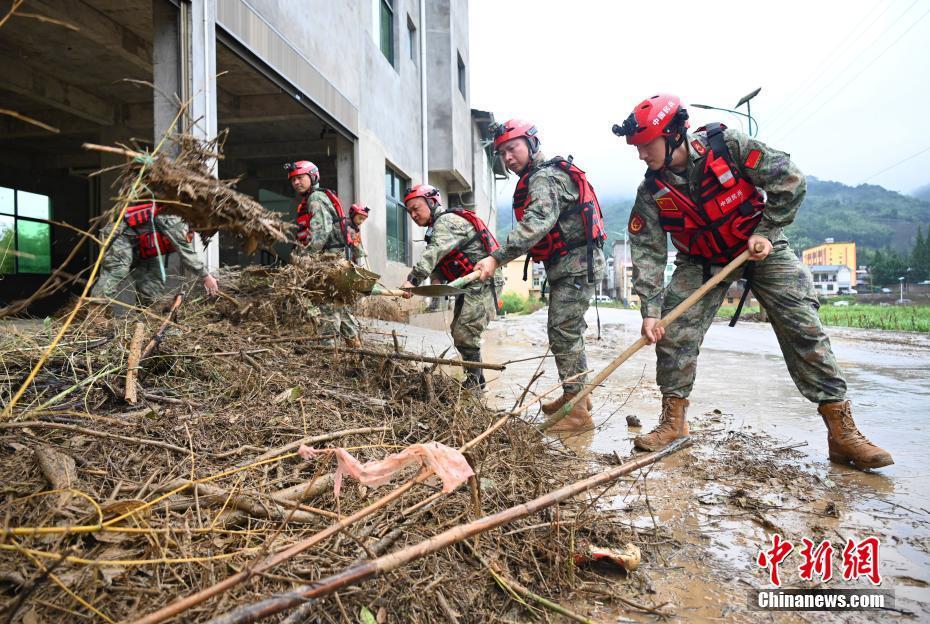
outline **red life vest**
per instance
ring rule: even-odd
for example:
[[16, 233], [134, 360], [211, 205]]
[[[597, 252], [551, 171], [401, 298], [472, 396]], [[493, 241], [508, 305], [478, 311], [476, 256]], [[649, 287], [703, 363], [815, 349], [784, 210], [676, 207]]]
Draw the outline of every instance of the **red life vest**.
[[170, 238], [158, 231], [155, 225], [155, 217], [157, 210], [157, 204], [151, 203], [140, 204], [128, 207], [124, 215], [124, 223], [135, 231], [137, 250], [141, 259], [153, 258], [160, 255], [164, 256], [177, 251]]
[[[337, 248], [344, 248], [348, 257], [351, 244], [348, 229], [348, 221], [341, 203], [337, 195], [328, 188], [319, 189], [328, 197], [337, 215], [336, 220], [342, 234], [343, 243], [329, 244], [324, 247], [324, 251]], [[299, 243], [307, 246], [310, 236], [310, 223], [313, 215], [309, 208], [308, 200], [309, 194], [306, 194], [298, 206], [296, 219], [297, 229], [296, 236]]]
[[[662, 228], [669, 233], [676, 248], [683, 253], [700, 258], [711, 264], [725, 264], [746, 249], [748, 240], [761, 219], [765, 202], [759, 190], [740, 173], [739, 167], [735, 166], [723, 137], [724, 124], [714, 123], [698, 129], [707, 131], [708, 149], [697, 139], [692, 140], [691, 146], [701, 155], [706, 151], [703, 176], [700, 182], [700, 203], [695, 203], [691, 198], [664, 182], [651, 172], [646, 173], [646, 183], [659, 208], [659, 221]], [[747, 154], [746, 163], [758, 162], [758, 149]]]
[[[500, 245], [488, 227], [474, 212], [466, 210], [448, 210], [441, 214], [439, 218], [446, 214], [454, 214], [468, 221], [476, 231], [474, 236], [464, 241], [446, 255], [437, 263], [436, 268], [448, 281], [452, 281], [473, 271], [477, 261], [499, 249]], [[470, 257], [461, 250], [476, 240], [480, 240], [484, 249], [484, 254], [476, 258]]]
[[[544, 167], [555, 166], [566, 172], [579, 188], [579, 200], [576, 205], [561, 211], [555, 226], [535, 245], [530, 249], [524, 269], [524, 280], [526, 280], [529, 261], [544, 262], [547, 266], [555, 264], [573, 249], [583, 246], [587, 247], [587, 276], [589, 284], [594, 281], [594, 264], [593, 253], [594, 247], [602, 247], [607, 237], [606, 229], [598, 199], [584, 172], [572, 163], [573, 158], [566, 159], [556, 157], [531, 169], [520, 177], [514, 192], [513, 201], [513, 210], [518, 221], [522, 221], [529, 201], [528, 188], [530, 177]], [[569, 243], [562, 232], [561, 222], [580, 214], [585, 235], [584, 240]]]

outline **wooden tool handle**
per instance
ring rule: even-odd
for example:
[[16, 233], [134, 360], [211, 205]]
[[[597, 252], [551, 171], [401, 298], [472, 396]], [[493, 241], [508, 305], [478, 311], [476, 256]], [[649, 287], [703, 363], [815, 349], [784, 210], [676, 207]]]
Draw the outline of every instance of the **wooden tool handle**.
[[481, 273], [478, 269], [474, 271], [448, 283], [448, 286], [455, 288], [460, 288], [469, 284], [473, 282], [479, 278]]
[[372, 287], [371, 295], [376, 296], [385, 296], [402, 297], [406, 295], [406, 291], [399, 289], [387, 289], [377, 284]]

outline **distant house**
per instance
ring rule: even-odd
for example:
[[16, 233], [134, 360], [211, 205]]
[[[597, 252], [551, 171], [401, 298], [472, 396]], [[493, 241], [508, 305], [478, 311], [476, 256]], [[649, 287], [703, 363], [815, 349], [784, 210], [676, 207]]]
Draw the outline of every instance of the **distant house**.
[[545, 277], [545, 271], [541, 263], [531, 263], [527, 269], [527, 281], [522, 280], [526, 256], [520, 256], [507, 264], [502, 269], [505, 283], [501, 294], [512, 293], [524, 297], [540, 298], [542, 285]]
[[835, 242], [833, 238], [826, 238], [824, 243], [802, 251], [802, 261], [809, 266], [829, 266], [842, 265], [849, 268], [850, 273], [850, 287], [855, 288], [857, 284], [856, 242]]
[[818, 294], [829, 296], [847, 293], [850, 292], [853, 273], [850, 268], [844, 265], [814, 265], [809, 267], [811, 271], [813, 278], [815, 290]]

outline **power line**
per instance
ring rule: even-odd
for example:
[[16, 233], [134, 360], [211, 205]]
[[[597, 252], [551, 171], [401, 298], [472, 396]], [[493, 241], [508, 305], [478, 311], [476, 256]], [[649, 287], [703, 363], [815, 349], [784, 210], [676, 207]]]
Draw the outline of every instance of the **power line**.
[[[834, 96], [838, 94], [851, 84], [857, 78], [868, 69], [887, 52], [893, 47], [928, 15], [930, 15], [930, 9], [917, 19], [890, 44], [876, 56], [858, 72], [842, 85], [832, 92]], [[783, 138], [788, 136], [814, 115], [824, 109], [818, 106], [805, 117], [801, 121], [796, 123], [786, 131], [776, 133]]]
[[[860, 50], [858, 54], [845, 66], [839, 71], [833, 74], [832, 78], [820, 86], [818, 90], [811, 96], [810, 94], [795, 114], [800, 114], [813, 104], [815, 106], [821, 95], [823, 94], [847, 72], [864, 54], [877, 45], [879, 41], [885, 37], [904, 17], [920, 0], [915, 0], [900, 14], [877, 36], [866, 46]], [[768, 136], [775, 136], [783, 134], [780, 128]], [[786, 124], [779, 124], [783, 126]]]
[[864, 179], [863, 182], [868, 182], [868, 181], [909, 161], [926, 152], [930, 151], [930, 146], [925, 148], [893, 164], [877, 172]]
[[[850, 31], [847, 35], [820, 64], [813, 72], [788, 95], [773, 116], [766, 122], [770, 124], [776, 123], [807, 89], [815, 84], [818, 79], [830, 65], [838, 54], [845, 51], [846, 44], [859, 34], [864, 34], [868, 27], [859, 33], [860, 27], [868, 21], [874, 10], [881, 7], [881, 3], [876, 3]], [[893, 6], [894, 1], [892, 0], [885, 5], [884, 10], [871, 21], [869, 26], [883, 17]]]

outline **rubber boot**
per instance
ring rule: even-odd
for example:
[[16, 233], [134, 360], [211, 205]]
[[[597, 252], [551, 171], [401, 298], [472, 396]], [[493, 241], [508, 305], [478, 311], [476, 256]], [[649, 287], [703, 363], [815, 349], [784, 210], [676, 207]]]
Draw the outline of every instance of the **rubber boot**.
[[658, 424], [651, 432], [634, 438], [634, 446], [640, 450], [651, 451], [658, 451], [677, 439], [688, 435], [689, 431], [686, 418], [686, 413], [689, 403], [687, 399], [669, 396], [662, 399], [662, 410]]
[[[588, 405], [589, 400], [581, 400], [576, 403], [570, 412], [559, 421], [548, 429], [548, 432], [577, 432], [593, 429], [593, 422]], [[565, 393], [562, 398], [564, 397], [563, 406], [575, 397], [578, 393]]]
[[870, 442], [858, 429], [852, 417], [851, 404], [848, 400], [821, 404], [818, 409], [828, 430], [828, 447], [830, 460], [838, 463], [849, 464], [861, 469], [883, 467], [894, 463], [892, 456], [886, 451]]
[[[573, 398], [578, 393], [565, 393], [563, 390], [563, 394], [554, 400], [547, 402], [541, 404], [541, 409], [545, 415], [552, 415], [562, 408], [565, 404]], [[589, 393], [585, 398], [585, 404], [589, 412], [592, 408], [593, 404]]]
[[[465, 378], [463, 382], [463, 387], [467, 389], [474, 389], [483, 390], [485, 386], [485, 379], [483, 369], [474, 367], [464, 367]], [[481, 362], [481, 354], [480, 349], [458, 349], [461, 357], [464, 361]]]
[[346, 347], [351, 348], [358, 349], [362, 346], [360, 338], [358, 335], [351, 337], [344, 337], [344, 342]]

